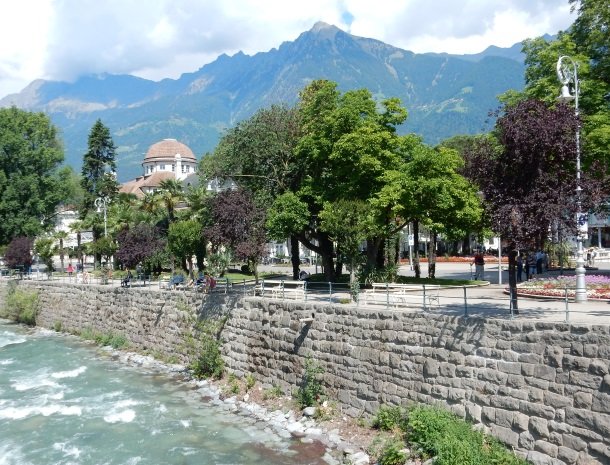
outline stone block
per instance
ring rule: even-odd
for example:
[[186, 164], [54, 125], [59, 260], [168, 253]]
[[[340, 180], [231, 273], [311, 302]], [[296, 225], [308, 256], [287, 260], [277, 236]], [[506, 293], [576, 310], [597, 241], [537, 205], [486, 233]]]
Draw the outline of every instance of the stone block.
[[557, 373], [555, 368], [549, 366], [543, 365], [535, 365], [534, 367], [532, 376], [536, 378], [552, 382], [554, 381]]
[[569, 375], [569, 380], [572, 384], [586, 388], [595, 390], [599, 389], [602, 383], [602, 377], [586, 373], [571, 371]]
[[608, 375], [609, 371], [608, 361], [595, 359], [596, 360], [592, 360], [589, 366], [589, 372], [594, 375], [601, 376]]
[[542, 440], [537, 440], [534, 445], [534, 450], [541, 452], [545, 454], [550, 457], [556, 458], [558, 451], [558, 446]]
[[439, 363], [433, 360], [428, 359], [425, 361], [424, 368], [424, 376], [429, 378], [431, 377], [435, 377], [439, 375]]
[[565, 462], [566, 464], [571, 465], [575, 464], [578, 459], [579, 453], [571, 449], [563, 446], [559, 446], [558, 451], [557, 458]]
[[498, 361], [498, 370], [500, 371], [508, 374], [519, 375], [521, 374], [521, 363], [517, 362], [510, 362]]
[[568, 355], [564, 355], [562, 361], [564, 370], [588, 371], [591, 361], [589, 358], [582, 357], [578, 356]]
[[535, 437], [549, 438], [549, 432], [547, 420], [540, 418], [534, 417], [529, 418], [529, 429]]
[[605, 459], [609, 459], [610, 457], [610, 450], [607, 445], [601, 442], [594, 442], [589, 444], [589, 448], [597, 454], [605, 458]]
[[519, 440], [519, 434], [513, 431], [509, 428], [502, 427], [497, 425], [491, 425], [491, 434], [497, 438], [502, 442], [507, 445], [511, 447], [517, 447]]
[[572, 406], [573, 402], [570, 398], [563, 396], [548, 391], [544, 393], [544, 401], [545, 405], [547, 405], [556, 409], [561, 408], [568, 406]]
[[555, 418], [555, 410], [551, 407], [530, 402], [520, 401], [519, 404], [519, 411], [530, 416], [543, 418], [550, 420]]
[[512, 429], [513, 426], [514, 412], [503, 410], [498, 408], [495, 413], [495, 424], [499, 426]]
[[535, 439], [528, 431], [523, 431], [519, 436], [519, 441], [518, 445], [523, 449], [530, 450], [534, 449]]
[[517, 412], [513, 412], [513, 418], [512, 425], [513, 429], [515, 429], [519, 431], [526, 431], [528, 430], [529, 422], [529, 418], [527, 415]]
[[482, 417], [482, 407], [478, 405], [469, 402], [465, 404], [465, 415], [467, 419], [473, 422], [477, 423], [481, 421]]
[[591, 409], [596, 412], [610, 413], [610, 395], [602, 392], [596, 392], [592, 394], [592, 402]]

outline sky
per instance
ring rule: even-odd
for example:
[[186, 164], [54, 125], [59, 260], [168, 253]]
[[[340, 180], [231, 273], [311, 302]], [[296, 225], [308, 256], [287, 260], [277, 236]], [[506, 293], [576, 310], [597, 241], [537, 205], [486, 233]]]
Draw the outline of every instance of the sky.
[[82, 75], [103, 73], [131, 74], [149, 79], [178, 78], [182, 73], [195, 71], [224, 53], [232, 55], [240, 51], [250, 55], [276, 48], [283, 42], [292, 41], [319, 21], [332, 24], [354, 35], [377, 39], [397, 47], [416, 52], [478, 53], [490, 45], [507, 47], [528, 38], [567, 29], [575, 19], [567, 0], [170, 0], [1, 0], [0, 31], [0, 98], [10, 93], [19, 92], [35, 79], [73, 81]]

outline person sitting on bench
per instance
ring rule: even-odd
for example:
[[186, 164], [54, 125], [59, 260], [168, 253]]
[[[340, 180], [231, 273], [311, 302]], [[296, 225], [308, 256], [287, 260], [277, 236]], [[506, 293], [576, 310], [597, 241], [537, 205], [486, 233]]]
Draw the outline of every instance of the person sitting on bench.
[[130, 283], [133, 277], [131, 272], [132, 271], [128, 270], [127, 275], [123, 277], [123, 278], [121, 281], [121, 287], [129, 287], [130, 285]]

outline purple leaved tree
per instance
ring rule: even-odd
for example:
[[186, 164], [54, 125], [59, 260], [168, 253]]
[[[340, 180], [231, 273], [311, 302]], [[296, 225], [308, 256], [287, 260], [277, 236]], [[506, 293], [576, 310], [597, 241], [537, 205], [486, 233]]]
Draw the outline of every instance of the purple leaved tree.
[[166, 242], [162, 236], [160, 231], [157, 227], [144, 223], [140, 223], [130, 229], [123, 229], [117, 236], [118, 248], [116, 252], [116, 259], [127, 268], [135, 268], [138, 263], [143, 263], [160, 252], [165, 248]]
[[264, 211], [255, 205], [251, 196], [245, 189], [223, 191], [210, 200], [210, 210], [209, 224], [204, 230], [204, 235], [212, 244], [215, 249], [223, 245], [232, 250], [236, 258], [246, 261], [248, 266], [258, 280], [257, 265], [261, 258], [266, 255], [266, 236], [264, 227], [265, 217]]

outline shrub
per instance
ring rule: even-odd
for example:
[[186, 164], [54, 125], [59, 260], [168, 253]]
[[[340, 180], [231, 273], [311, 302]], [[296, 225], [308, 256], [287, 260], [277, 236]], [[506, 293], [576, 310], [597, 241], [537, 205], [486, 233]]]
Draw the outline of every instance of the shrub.
[[253, 375], [252, 374], [248, 374], [245, 378], [246, 387], [246, 391], [248, 391], [253, 388], [256, 382], [256, 381]]
[[247, 275], [252, 274], [252, 270], [250, 268], [248, 264], [243, 264], [240, 269], [243, 274]]
[[266, 389], [263, 393], [263, 399], [266, 400], [278, 398], [282, 396], [283, 396], [283, 392], [281, 388], [278, 386], [273, 386], [272, 388], [268, 389]]
[[1, 315], [11, 320], [31, 326], [35, 326], [37, 313], [39, 308], [39, 297], [37, 292], [19, 289], [15, 284], [11, 283], [8, 288], [5, 307]]
[[495, 439], [473, 430], [470, 424], [447, 411], [438, 408], [421, 406], [414, 408], [408, 412], [407, 428], [407, 438], [414, 445], [418, 447], [424, 456], [436, 456], [435, 465], [487, 465], [491, 464], [504, 465], [527, 465], [526, 461], [515, 456]]
[[187, 349], [189, 357], [191, 361], [189, 366], [196, 378], [204, 378], [211, 377], [219, 380], [222, 376], [224, 371], [224, 362], [221, 355], [221, 345], [220, 334], [227, 319], [228, 318], [224, 317], [219, 319], [208, 319], [199, 321], [194, 324], [193, 332], [187, 339]]
[[407, 459], [407, 455], [404, 451], [403, 453], [404, 445], [400, 440], [394, 440], [386, 443], [378, 459], [378, 465], [403, 465]]
[[381, 406], [375, 417], [373, 418], [372, 427], [380, 430], [389, 431], [397, 429], [405, 429], [407, 420], [406, 410], [400, 407]]
[[127, 347], [129, 344], [127, 339], [124, 335], [111, 333], [104, 333], [98, 332], [89, 327], [84, 329], [80, 333], [80, 337], [84, 339], [92, 341], [101, 346], [110, 346], [114, 349], [121, 349]]
[[317, 405], [320, 401], [324, 393], [320, 378], [320, 375], [325, 371], [314, 361], [308, 357], [305, 362], [305, 369], [302, 381], [297, 393], [297, 400], [301, 408]]

